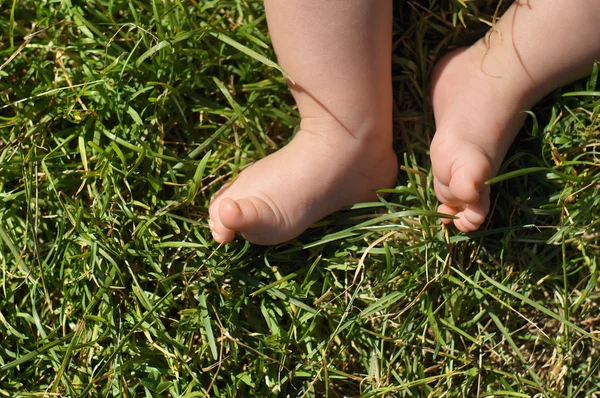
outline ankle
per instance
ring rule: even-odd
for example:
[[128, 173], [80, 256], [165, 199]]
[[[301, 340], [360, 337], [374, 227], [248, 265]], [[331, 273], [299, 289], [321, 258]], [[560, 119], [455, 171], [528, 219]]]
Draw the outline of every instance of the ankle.
[[487, 80], [506, 98], [510, 98], [513, 106], [520, 110], [525, 110], [530, 108], [542, 98], [548, 92], [536, 82], [524, 66], [519, 57], [514, 51], [514, 49], [509, 49], [497, 40], [491, 43], [484, 38], [469, 48], [470, 61]]
[[370, 144], [379, 143], [391, 146], [392, 138], [392, 125], [391, 114], [388, 118], [384, 115], [373, 115], [371, 114], [361, 118], [336, 118], [332, 116], [322, 117], [303, 117], [300, 124], [300, 129], [308, 132], [317, 133], [321, 135], [329, 135], [337, 139], [345, 139], [349, 138], [361, 143], [369, 142]]

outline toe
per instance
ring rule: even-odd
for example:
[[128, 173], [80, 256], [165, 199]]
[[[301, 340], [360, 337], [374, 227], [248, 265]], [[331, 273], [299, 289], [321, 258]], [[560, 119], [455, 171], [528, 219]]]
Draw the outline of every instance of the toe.
[[459, 218], [454, 220], [455, 225], [461, 232], [470, 232], [478, 230], [483, 223], [489, 211], [490, 203], [490, 187], [486, 185], [480, 194], [480, 199], [477, 203], [469, 205], [461, 211], [455, 214]]
[[209, 222], [209, 226], [211, 230], [214, 240], [220, 243], [227, 243], [232, 241], [235, 237], [235, 231], [225, 227], [217, 217], [216, 221], [212, 219]]
[[456, 199], [453, 195], [451, 191], [449, 186], [441, 182], [441, 181], [434, 177], [434, 189], [437, 199], [442, 203], [454, 207], [458, 206], [462, 203]]
[[234, 200], [230, 198], [222, 198], [219, 208], [219, 217], [223, 225], [227, 228], [237, 231], [241, 233], [246, 232], [252, 232], [252, 230], [267, 225], [273, 225], [277, 224], [277, 216], [271, 207], [264, 200], [257, 197], [250, 197]]
[[454, 222], [455, 226], [461, 231], [465, 233], [471, 232], [477, 230], [479, 227], [479, 225], [476, 225], [467, 220], [464, 216], [464, 213], [460, 213], [456, 215], [459, 216], [459, 219], [455, 219]]
[[451, 174], [452, 174], [449, 186], [451, 192], [454, 197], [466, 204], [474, 204], [480, 201], [480, 193], [486, 188], [485, 181], [490, 178], [491, 172], [490, 159], [478, 148], [475, 150], [470, 150], [459, 155], [453, 164]]
[[448, 186], [451, 180], [452, 155], [456, 152], [453, 147], [455, 146], [454, 140], [449, 140], [448, 137], [451, 134], [445, 134], [438, 129], [431, 144], [430, 151], [430, 156], [432, 167], [434, 177], [438, 184]]
[[[438, 212], [441, 213], [452, 215], [456, 215], [458, 213], [458, 209], [454, 207], [444, 204], [443, 204], [438, 207]], [[445, 224], [449, 224], [452, 223], [453, 219], [447, 218], [441, 218], [441, 222]]]
[[486, 185], [480, 193], [480, 200], [476, 203], [468, 206], [463, 212], [464, 218], [472, 224], [477, 225], [476, 229], [484, 222], [487, 215], [489, 211], [490, 203], [490, 187]]
[[209, 219], [208, 223], [214, 240], [220, 243], [227, 243], [233, 240], [235, 236], [235, 231], [225, 227], [222, 223], [219, 216], [218, 212], [219, 204], [220, 204], [218, 200], [214, 200], [209, 207]]
[[475, 225], [480, 226], [485, 220], [486, 213], [485, 213], [481, 211], [477, 208], [474, 209], [475, 206], [472, 205], [466, 208], [463, 212], [464, 219]]
[[231, 242], [234, 238], [235, 236], [235, 232], [225, 228], [220, 228], [222, 229], [213, 229], [212, 231], [212, 235], [214, 240], [219, 243], [227, 243]]

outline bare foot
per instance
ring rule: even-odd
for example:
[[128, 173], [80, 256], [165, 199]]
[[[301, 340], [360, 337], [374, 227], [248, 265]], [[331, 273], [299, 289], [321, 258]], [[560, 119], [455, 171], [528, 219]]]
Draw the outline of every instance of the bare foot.
[[[477, 230], [484, 221], [489, 211], [490, 201], [490, 188], [484, 182], [495, 176], [508, 149], [525, 120], [525, 115], [521, 112], [530, 108], [539, 98], [526, 74], [523, 70], [511, 73], [518, 62], [498, 58], [488, 53], [481, 40], [471, 47], [458, 50], [449, 54], [440, 61], [434, 71], [431, 93], [437, 128], [431, 147], [431, 157], [436, 195], [442, 204], [438, 210], [444, 213], [457, 216], [455, 220], [447, 219], [441, 220], [447, 224], [453, 222], [460, 231], [467, 232]], [[503, 69], [509, 64], [511, 69]]]
[[[437, 127], [436, 135], [432, 143], [431, 154], [436, 194], [442, 204], [438, 210], [458, 216], [454, 223], [462, 231], [474, 231], [480, 226], [489, 210], [489, 187], [483, 183], [496, 174], [509, 146], [515, 137], [525, 118], [523, 113], [552, 90], [589, 74], [600, 55], [600, 40], [583, 40], [587, 37], [598, 37], [600, 29], [596, 16], [600, 10], [600, 3], [596, 0], [558, 1], [528, 0], [514, 2], [483, 39], [467, 49], [463, 49], [446, 56], [437, 66], [433, 78], [432, 97]], [[577, 35], [573, 34], [572, 26], [577, 26]]]
[[288, 145], [244, 170], [237, 179], [216, 194], [209, 208], [210, 218], [209, 224], [215, 240], [219, 242], [230, 242], [237, 233], [252, 243], [266, 245], [281, 243], [297, 237], [313, 223], [344, 206], [366, 201], [376, 200], [375, 190], [392, 186], [395, 182], [397, 171], [397, 160], [391, 146], [391, 132], [388, 137], [377, 132], [352, 134], [331, 118], [305, 119], [301, 123], [301, 129]]

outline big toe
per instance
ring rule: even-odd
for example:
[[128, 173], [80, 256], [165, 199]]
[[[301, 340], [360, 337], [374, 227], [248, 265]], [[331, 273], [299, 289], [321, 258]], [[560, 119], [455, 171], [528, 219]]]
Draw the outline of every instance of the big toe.
[[267, 201], [255, 196], [233, 200], [230, 198], [225, 198], [221, 200], [219, 207], [219, 217], [223, 225], [227, 228], [237, 232], [250, 241], [257, 244], [272, 244], [281, 241], [282, 230], [285, 230], [285, 221], [276, 206], [270, 205]]
[[448, 122], [449, 127], [439, 127], [431, 146], [431, 157], [436, 195], [441, 202], [456, 207], [470, 203], [476, 203], [479, 199], [479, 192], [483, 189], [485, 181], [490, 177], [490, 160], [486, 153], [476, 144], [465, 139], [457, 132], [461, 129]]
[[477, 203], [481, 200], [480, 195], [486, 189], [485, 181], [491, 177], [491, 160], [484, 151], [474, 145], [468, 145], [472, 148], [467, 148], [463, 151], [458, 152], [451, 168], [451, 178], [448, 185], [453, 197], [466, 204], [473, 204]]

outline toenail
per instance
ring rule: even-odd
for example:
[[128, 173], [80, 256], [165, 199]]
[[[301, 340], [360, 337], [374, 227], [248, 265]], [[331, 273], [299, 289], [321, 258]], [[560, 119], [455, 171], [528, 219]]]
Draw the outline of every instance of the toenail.
[[222, 240], [222, 236], [217, 232], [213, 231], [212, 234], [213, 237], [215, 241], [219, 241], [218, 242]]
[[213, 220], [209, 219], [208, 224], [210, 229], [214, 229], [214, 226], [215, 224]]

